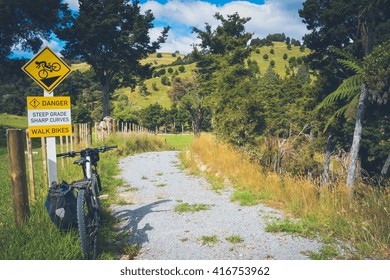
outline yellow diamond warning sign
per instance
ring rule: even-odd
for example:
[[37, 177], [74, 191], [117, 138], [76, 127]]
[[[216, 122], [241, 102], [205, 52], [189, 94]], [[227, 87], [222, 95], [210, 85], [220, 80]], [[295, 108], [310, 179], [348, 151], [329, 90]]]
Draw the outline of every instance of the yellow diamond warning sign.
[[27, 98], [28, 119], [29, 131], [29, 137], [33, 138], [36, 137], [72, 136], [71, 119], [71, 105], [69, 96], [47, 97], [31, 96]]
[[32, 79], [48, 92], [52, 92], [56, 86], [58, 86], [71, 72], [71, 68], [58, 56], [48, 47], [46, 46], [25, 65], [21, 69], [28, 74]]

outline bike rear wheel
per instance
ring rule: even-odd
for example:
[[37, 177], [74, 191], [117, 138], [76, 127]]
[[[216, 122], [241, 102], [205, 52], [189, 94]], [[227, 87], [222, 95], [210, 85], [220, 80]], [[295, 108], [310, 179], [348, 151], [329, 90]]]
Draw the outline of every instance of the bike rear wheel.
[[80, 189], [78, 193], [77, 200], [77, 216], [80, 239], [82, 249], [84, 256], [88, 259], [96, 259], [97, 253], [97, 241], [98, 219], [99, 219], [97, 211], [93, 208], [92, 196], [84, 189]]

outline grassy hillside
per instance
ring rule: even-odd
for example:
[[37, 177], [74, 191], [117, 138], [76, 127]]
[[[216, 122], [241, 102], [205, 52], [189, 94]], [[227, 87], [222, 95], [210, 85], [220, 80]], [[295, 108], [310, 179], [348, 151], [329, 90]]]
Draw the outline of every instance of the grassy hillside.
[[28, 117], [11, 115], [3, 113], [4, 114], [0, 114], [0, 128], [25, 128], [28, 126], [27, 119], [27, 118]]
[[10, 115], [3, 113], [4, 114], [0, 114], [0, 150], [2, 147], [6, 147], [6, 129], [22, 129], [27, 127], [28, 126], [28, 122], [27, 117], [21, 116]]
[[[292, 46], [291, 50], [287, 50], [287, 45], [283, 42], [274, 42], [274, 46], [270, 47], [266, 46], [258, 48], [260, 53], [253, 52], [250, 58], [258, 63], [261, 75], [265, 73], [272, 59], [275, 63], [274, 71], [276, 72], [282, 77], [286, 77], [286, 69], [289, 65], [288, 60], [292, 57], [302, 57], [307, 55], [311, 52], [307, 49], [303, 52], [301, 52], [298, 46]], [[147, 107], [149, 104], [158, 103], [167, 109], [172, 105], [167, 93], [170, 87], [162, 84], [161, 81], [161, 77], [155, 77], [157, 78], [152, 78], [144, 82], [147, 88], [147, 90], [150, 94], [146, 96], [142, 96], [139, 86], [133, 91], [129, 88], [121, 88], [116, 91], [116, 94], [125, 94], [128, 96], [130, 104], [139, 109]], [[169, 66], [169, 64], [175, 61], [179, 57], [185, 57], [182, 55], [177, 55], [177, 57], [172, 57], [172, 54], [167, 53], [163, 53], [161, 58], [157, 58], [157, 54], [153, 54], [149, 58], [144, 60], [143, 63], [150, 63], [156, 66], [163, 65], [167, 65], [162, 67], [166, 69], [166, 75], [170, 80], [173, 74], [168, 73], [169, 68], [173, 68], [173, 73], [177, 70], [179, 66]], [[179, 74], [180, 77], [185, 77], [190, 75], [195, 68], [195, 64], [191, 64], [189, 65], [185, 65], [185, 72]], [[266, 61], [263, 57], [264, 54], [268, 54], [269, 57]], [[152, 88], [154, 83], [158, 89], [157, 91]], [[287, 54], [287, 59], [283, 59], [284, 54]], [[272, 48], [274, 50], [274, 54], [270, 54]]]
[[79, 70], [81, 72], [85, 72], [89, 70], [91, 66], [86, 63], [79, 63], [77, 64], [72, 64], [71, 67], [72, 70], [75, 71]]
[[[287, 45], [283, 42], [274, 42], [274, 46], [266, 46], [259, 48], [260, 53], [253, 52], [250, 59], [255, 60], [258, 64], [260, 69], [260, 73], [263, 74], [265, 73], [270, 64], [270, 62], [272, 59], [275, 63], [274, 71], [282, 77], [286, 76], [286, 69], [289, 65], [288, 60], [292, 57], [297, 57], [295, 58], [306, 56], [310, 54], [310, 50], [307, 49], [303, 52], [300, 51], [299, 47], [295, 46], [292, 46], [291, 50], [287, 50]], [[266, 61], [263, 57], [266, 53], [269, 57]], [[287, 54], [287, 59], [283, 59], [284, 54]], [[272, 48], [274, 50], [274, 54], [270, 54]]]
[[[274, 42], [274, 46], [270, 47], [268, 46], [260, 47], [257, 52], [253, 51], [250, 59], [256, 61], [259, 65], [261, 76], [265, 73], [272, 59], [275, 63], [274, 71], [276, 72], [283, 78], [286, 74], [286, 69], [289, 65], [289, 58], [294, 57], [298, 58], [308, 55], [311, 51], [307, 49], [303, 52], [296, 46], [292, 46], [290, 51], [287, 49], [287, 45], [283, 42]], [[125, 94], [129, 98], [129, 102], [134, 108], [139, 109], [144, 108], [151, 104], [158, 103], [166, 108], [171, 108], [171, 102], [167, 94], [170, 87], [162, 84], [161, 80], [161, 76], [148, 79], [144, 83], [146, 87], [148, 94], [142, 94], [139, 85], [133, 90], [129, 87], [120, 88], [115, 91], [115, 95]], [[175, 72], [179, 72], [179, 77], [188, 77], [195, 68], [195, 64], [184, 65], [186, 71], [182, 72], [178, 71], [179, 66], [169, 66], [179, 58], [183, 59], [184, 55], [180, 54], [164, 53], [156, 53], [141, 61], [141, 64], [151, 64], [158, 71], [165, 68], [166, 74], [170, 81]], [[71, 65], [73, 70], [79, 70], [83, 72], [89, 70], [89, 65], [85, 63]], [[268, 54], [269, 58], [265, 59], [263, 58], [264, 54]], [[167, 70], [172, 67], [172, 74]], [[284, 54], [288, 55], [286, 59], [283, 58]], [[271, 55], [271, 49], [275, 52]]]
[[[182, 58], [183, 60], [184, 56], [183, 54], [174, 54], [174, 55], [171, 53], [156, 53], [148, 56], [148, 58], [142, 60], [141, 63], [142, 64], [146, 64], [148, 63], [153, 65], [154, 66], [164, 65], [168, 65], [172, 63], [178, 59], [178, 57]], [[163, 57], [157, 57], [157, 55], [161, 56]]]

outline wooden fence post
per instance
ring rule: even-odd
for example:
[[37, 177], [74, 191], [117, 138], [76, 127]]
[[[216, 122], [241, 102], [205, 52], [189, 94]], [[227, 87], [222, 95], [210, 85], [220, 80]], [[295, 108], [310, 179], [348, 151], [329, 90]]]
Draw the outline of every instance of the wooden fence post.
[[47, 156], [46, 144], [45, 137], [41, 137], [41, 150], [43, 166], [44, 180], [44, 184], [46, 184], [48, 183], [48, 179]]
[[27, 128], [26, 132], [27, 152], [28, 157], [29, 175], [29, 185], [30, 197], [30, 201], [33, 202], [35, 201], [35, 191], [34, 174], [33, 159], [33, 155], [31, 139], [29, 136], [29, 132]]
[[27, 181], [26, 170], [26, 166], [24, 148], [24, 131], [19, 129], [7, 129], [7, 141], [10, 165], [10, 170], [12, 190], [12, 194], [14, 213], [14, 217], [16, 226], [20, 227], [23, 223], [30, 215], [28, 199]]
[[87, 132], [86, 130], [87, 136], [88, 146], [91, 147], [92, 147], [93, 140], [92, 140], [93, 124], [94, 123], [88, 123], [86, 124]]
[[[63, 136], [59, 136], [60, 140], [60, 153], [63, 153]], [[64, 157], [61, 157], [61, 167], [64, 168]]]
[[79, 125], [78, 124], [74, 124], [73, 127], [74, 144], [75, 145], [79, 145], [80, 143]]

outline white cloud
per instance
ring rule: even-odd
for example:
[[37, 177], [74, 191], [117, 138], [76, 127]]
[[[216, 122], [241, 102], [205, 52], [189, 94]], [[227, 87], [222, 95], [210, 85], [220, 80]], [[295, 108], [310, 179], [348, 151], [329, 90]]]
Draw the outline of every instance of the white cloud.
[[205, 22], [209, 22], [214, 21], [213, 16], [218, 10], [217, 6], [207, 2], [199, 1], [190, 1], [170, 0], [165, 4], [161, 4], [155, 1], [149, 1], [141, 5], [143, 11], [150, 9], [154, 15], [157, 20], [161, 20], [169, 22], [173, 22], [183, 24], [189, 26], [201, 27]]
[[79, 5], [78, 0], [64, 0], [64, 2], [68, 4], [69, 8], [74, 11], [78, 11], [79, 7]]
[[[157, 51], [161, 52], [165, 52], [172, 53], [178, 51], [181, 53], [187, 54], [191, 52], [193, 49], [193, 44], [199, 40], [196, 38], [196, 34], [190, 33], [185, 35], [181, 35], [176, 33], [171, 30], [170, 31], [167, 40], [162, 46], [163, 47]], [[149, 34], [152, 41], [154, 41], [160, 36], [163, 29], [162, 27], [156, 27], [152, 29], [151, 29]]]
[[185, 34], [175, 28], [179, 25], [184, 25], [190, 27], [204, 28], [206, 22], [214, 28], [220, 23], [213, 18], [214, 14], [218, 12], [226, 16], [237, 12], [242, 17], [250, 17], [251, 19], [246, 25], [247, 32], [253, 33], [254, 38], [258, 37], [263, 38], [272, 33], [283, 33], [293, 38], [301, 40], [306, 31], [306, 28], [298, 14], [298, 9], [302, 7], [303, 0], [266, 0], [264, 4], [256, 4], [246, 1], [233, 1], [220, 6], [203, 1], [191, 1], [169, 0], [164, 4], [153, 1], [149, 1], [142, 5], [142, 9], [146, 10], [150, 9], [159, 23], [166, 23], [172, 27], [167, 42], [162, 47], [161, 51], [171, 51], [174, 44], [180, 52], [186, 53], [192, 50], [191, 44], [195, 43], [197, 37], [192, 34]]

